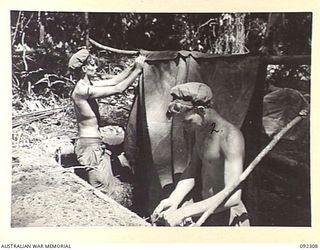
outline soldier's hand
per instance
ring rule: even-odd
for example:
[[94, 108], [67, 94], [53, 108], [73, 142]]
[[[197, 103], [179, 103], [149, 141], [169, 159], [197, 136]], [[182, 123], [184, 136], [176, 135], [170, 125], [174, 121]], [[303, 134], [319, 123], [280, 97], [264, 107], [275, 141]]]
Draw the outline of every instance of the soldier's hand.
[[165, 198], [167, 199], [162, 200], [157, 207], [156, 207], [151, 216], [152, 225], [163, 226], [167, 225], [167, 223], [164, 219], [164, 213], [169, 212], [176, 209], [177, 207], [177, 206], [174, 201], [173, 201], [169, 198]]
[[155, 209], [153, 212], [153, 214], [159, 215], [164, 211], [170, 208], [174, 205], [172, 201], [168, 198], [163, 200], [159, 203], [159, 204]]
[[165, 225], [174, 226], [182, 226], [184, 221], [184, 215], [181, 210], [182, 209], [177, 209], [173, 210], [168, 210], [164, 212], [163, 211], [163, 216], [162, 216], [165, 223]]
[[146, 57], [141, 55], [139, 56], [135, 59], [135, 63], [136, 67], [140, 69], [141, 70], [143, 69], [143, 65], [145, 61]]

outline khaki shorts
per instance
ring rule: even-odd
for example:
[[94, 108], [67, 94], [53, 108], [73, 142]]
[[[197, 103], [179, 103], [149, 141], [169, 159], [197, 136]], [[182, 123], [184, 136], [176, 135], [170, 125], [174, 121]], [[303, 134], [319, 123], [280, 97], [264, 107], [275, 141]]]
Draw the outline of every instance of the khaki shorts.
[[77, 141], [75, 145], [75, 151], [78, 160], [81, 165], [86, 166], [86, 170], [88, 174], [88, 180], [91, 185], [96, 188], [101, 189], [111, 186], [114, 179], [111, 166], [110, 152], [104, 149], [101, 138], [90, 138], [80, 137]]

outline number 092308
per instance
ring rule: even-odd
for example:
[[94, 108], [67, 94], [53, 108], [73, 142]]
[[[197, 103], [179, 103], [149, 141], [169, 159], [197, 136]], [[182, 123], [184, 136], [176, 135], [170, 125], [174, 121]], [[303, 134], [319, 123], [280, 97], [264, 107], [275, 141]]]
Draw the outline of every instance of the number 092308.
[[300, 244], [300, 246], [299, 244], [300, 248], [305, 249], [313, 249], [318, 248], [318, 244]]

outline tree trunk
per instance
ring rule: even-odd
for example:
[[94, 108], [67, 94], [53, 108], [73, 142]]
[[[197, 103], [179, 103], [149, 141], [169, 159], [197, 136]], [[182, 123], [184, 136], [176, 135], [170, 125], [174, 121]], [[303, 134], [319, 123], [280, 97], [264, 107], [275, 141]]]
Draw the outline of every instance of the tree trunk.
[[270, 13], [268, 19], [268, 23], [267, 27], [266, 36], [263, 42], [262, 46], [259, 50], [264, 53], [266, 54], [277, 55], [281, 55], [281, 50], [280, 50], [283, 33], [283, 28], [285, 16], [285, 14], [281, 13]]
[[246, 14], [236, 13], [235, 16], [235, 36], [236, 40], [235, 41], [235, 45], [233, 49], [233, 54], [244, 54], [248, 52], [247, 48], [245, 46], [245, 28], [244, 23]]
[[85, 21], [85, 44], [88, 49], [90, 45], [89, 36], [89, 13], [87, 12], [84, 13]]
[[44, 42], [45, 32], [45, 28], [41, 21], [41, 13], [39, 10], [38, 15], [39, 31], [39, 44], [42, 44]]

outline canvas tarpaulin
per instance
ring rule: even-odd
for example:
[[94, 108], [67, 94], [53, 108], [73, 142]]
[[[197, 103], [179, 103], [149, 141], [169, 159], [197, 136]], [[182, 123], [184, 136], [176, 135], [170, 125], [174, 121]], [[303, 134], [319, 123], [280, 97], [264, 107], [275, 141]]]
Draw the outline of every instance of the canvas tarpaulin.
[[[267, 135], [271, 137], [276, 134], [279, 133], [282, 128], [298, 115], [301, 110], [305, 109], [307, 110], [309, 105], [308, 102], [302, 94], [298, 90], [287, 88], [280, 88], [276, 90], [271, 92], [264, 96], [263, 123], [264, 131]], [[308, 119], [303, 119], [301, 122], [287, 132], [283, 137], [284, 139], [293, 140], [303, 140], [303, 138], [306, 138], [306, 133], [308, 133], [309, 121]]]
[[246, 116], [249, 105], [254, 92], [257, 79], [260, 58], [246, 55], [234, 55], [220, 56], [196, 52], [182, 51], [166, 51], [156, 52], [142, 51], [141, 53], [146, 56], [146, 62], [143, 69], [143, 75], [140, 82], [139, 91], [130, 114], [124, 145], [126, 154], [130, 161], [134, 162], [137, 181], [146, 188], [144, 197], [140, 197], [142, 203], [146, 200], [149, 213], [162, 198], [159, 190], [177, 181], [175, 176], [183, 172], [190, 159], [191, 138], [186, 137], [180, 121], [175, 118], [169, 120], [166, 115], [168, 105], [171, 100], [170, 89], [175, 85], [193, 81], [205, 83], [212, 89], [214, 106], [218, 113], [228, 121], [240, 128]]

